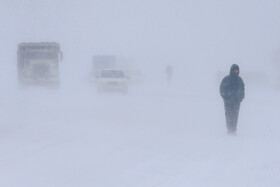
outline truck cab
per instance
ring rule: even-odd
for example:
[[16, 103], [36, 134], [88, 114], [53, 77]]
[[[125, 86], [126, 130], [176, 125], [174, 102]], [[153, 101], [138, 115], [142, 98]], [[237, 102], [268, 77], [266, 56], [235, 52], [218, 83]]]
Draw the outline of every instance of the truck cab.
[[54, 85], [59, 85], [59, 63], [63, 58], [62, 52], [60, 50], [60, 45], [55, 42], [41, 42], [39, 43], [22, 43], [18, 44], [17, 57], [18, 81], [20, 85], [41, 84], [45, 85], [49, 84]]

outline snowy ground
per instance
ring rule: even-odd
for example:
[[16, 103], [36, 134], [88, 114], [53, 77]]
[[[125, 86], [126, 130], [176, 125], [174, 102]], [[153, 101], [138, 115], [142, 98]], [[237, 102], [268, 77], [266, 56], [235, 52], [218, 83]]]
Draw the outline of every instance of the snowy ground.
[[33, 88], [24, 90], [12, 89], [13, 91], [2, 88], [2, 96], [0, 108], [0, 186], [11, 187], [79, 187], [83, 186], [110, 187], [181, 187], [192, 186], [203, 187], [207, 186], [220, 187], [260, 186], [278, 187], [280, 183], [280, 151], [277, 143], [280, 139], [279, 92], [263, 91], [246, 88], [246, 97], [241, 107], [238, 132], [237, 136], [231, 137], [226, 134], [223, 105], [216, 86], [206, 91], [202, 89], [179, 89], [179, 85], [163, 86], [142, 85], [133, 87], [127, 95], [119, 94], [108, 94], [98, 95], [93, 87], [86, 84], [77, 89], [68, 86], [63, 86], [58, 90], [50, 90], [43, 88]]

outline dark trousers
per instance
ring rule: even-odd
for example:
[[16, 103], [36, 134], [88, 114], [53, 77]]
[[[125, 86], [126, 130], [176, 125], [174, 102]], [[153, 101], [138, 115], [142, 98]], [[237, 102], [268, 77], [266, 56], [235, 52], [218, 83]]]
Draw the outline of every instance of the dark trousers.
[[239, 111], [240, 107], [240, 103], [230, 103], [226, 102], [224, 103], [225, 109], [226, 123], [228, 132], [230, 133], [234, 133], [236, 131], [238, 119]]

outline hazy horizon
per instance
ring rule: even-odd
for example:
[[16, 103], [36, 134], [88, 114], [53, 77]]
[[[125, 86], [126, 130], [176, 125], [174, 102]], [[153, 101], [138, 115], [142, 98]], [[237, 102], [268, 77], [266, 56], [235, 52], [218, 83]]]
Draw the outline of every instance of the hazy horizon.
[[239, 0], [223, 2], [218, 0], [210, 1], [163, 1], [159, 0], [149, 1], [130, 1], [126, 0], [112, 1], [108, 0], [100, 1], [31, 1], [19, 1], [1, 1], [1, 18], [2, 28], [0, 32], [2, 44], [0, 49], [5, 53], [1, 56], [7, 66], [14, 66], [16, 62], [16, 52], [17, 44], [21, 42], [31, 42], [56, 41], [60, 43], [65, 56], [64, 65], [76, 69], [81, 69], [83, 74], [90, 67], [92, 56], [98, 54], [110, 54], [133, 59], [133, 65], [146, 71], [159, 72], [168, 64], [172, 64], [178, 71], [182, 69], [190, 73], [203, 74], [211, 72], [228, 70], [231, 64], [236, 63], [240, 65], [241, 71], [255, 71], [259, 70], [272, 71], [279, 66], [280, 34], [279, 2], [274, 0], [267, 1]]

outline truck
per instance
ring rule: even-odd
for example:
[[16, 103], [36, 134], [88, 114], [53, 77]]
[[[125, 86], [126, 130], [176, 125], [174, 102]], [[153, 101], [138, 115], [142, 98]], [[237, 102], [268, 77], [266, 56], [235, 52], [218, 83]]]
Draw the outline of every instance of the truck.
[[93, 79], [100, 75], [101, 71], [105, 69], [112, 69], [116, 67], [116, 59], [115, 55], [95, 55], [94, 57], [93, 55], [92, 66], [92, 77]]
[[18, 81], [20, 86], [31, 85], [29, 84], [50, 85], [59, 86], [59, 63], [63, 58], [63, 54], [60, 49], [60, 44], [56, 42], [39, 42], [37, 43], [22, 43], [18, 44], [17, 53], [17, 59]]

